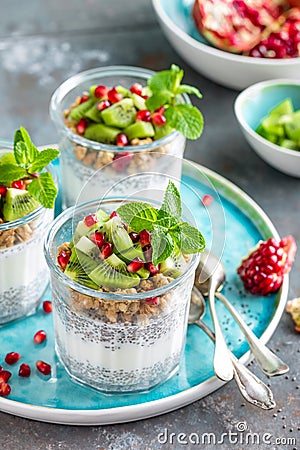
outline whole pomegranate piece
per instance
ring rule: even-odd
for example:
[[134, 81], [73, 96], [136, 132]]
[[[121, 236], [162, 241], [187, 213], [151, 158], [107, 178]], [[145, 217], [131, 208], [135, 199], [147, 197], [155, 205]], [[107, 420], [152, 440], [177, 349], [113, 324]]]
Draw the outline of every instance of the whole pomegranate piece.
[[278, 19], [277, 23], [273, 24], [270, 30], [267, 29], [264, 33], [264, 38], [250, 50], [249, 55], [250, 57], [279, 59], [284, 58], [294, 58], [300, 56], [300, 8], [293, 8], [284, 14]]
[[261, 34], [264, 29], [272, 24], [280, 15], [286, 5], [286, 0], [281, 0], [277, 1], [271, 0], [196, 0], [192, 12], [195, 23], [201, 34], [211, 43], [218, 48], [236, 53], [247, 52], [257, 44], [261, 39]]
[[245, 289], [253, 294], [265, 296], [278, 290], [282, 284], [284, 276], [291, 269], [296, 251], [296, 244], [294, 238], [289, 235], [278, 242], [272, 238], [258, 244], [249, 255], [249, 256], [242, 260], [241, 264], [237, 271], [243, 282]]

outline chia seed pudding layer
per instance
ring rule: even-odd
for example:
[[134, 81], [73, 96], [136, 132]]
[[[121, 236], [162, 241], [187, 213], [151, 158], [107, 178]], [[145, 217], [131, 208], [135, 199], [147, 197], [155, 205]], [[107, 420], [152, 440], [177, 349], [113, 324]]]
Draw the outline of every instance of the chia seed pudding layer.
[[[143, 301], [136, 302], [136, 313], [131, 317], [131, 321], [124, 321], [121, 313], [113, 323], [108, 315], [103, 317], [101, 307], [93, 309], [79, 309], [76, 300], [76, 293], [70, 289], [57, 284], [56, 280], [52, 279], [54, 326], [57, 353], [69, 374], [77, 380], [104, 392], [131, 392], [149, 389], [166, 380], [178, 367], [185, 340], [188, 307], [190, 292], [186, 290], [186, 285], [182, 285], [162, 296], [161, 301], [162, 307], [153, 307], [148, 309], [148, 314], [143, 314]], [[114, 301], [103, 300], [113, 305]], [[120, 294], [120, 304], [124, 303]]]

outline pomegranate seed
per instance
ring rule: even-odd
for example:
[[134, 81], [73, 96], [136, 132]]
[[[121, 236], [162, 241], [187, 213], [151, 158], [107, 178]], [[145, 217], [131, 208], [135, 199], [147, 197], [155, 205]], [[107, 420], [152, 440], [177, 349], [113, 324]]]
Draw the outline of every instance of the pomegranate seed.
[[96, 245], [100, 247], [104, 244], [105, 240], [105, 236], [104, 233], [97, 231], [90, 236], [90, 240], [96, 244]]
[[151, 298], [148, 298], [146, 299], [146, 303], [152, 306], [157, 306], [159, 303], [159, 297], [155, 297]]
[[0, 383], [7, 382], [11, 376], [12, 375], [11, 372], [10, 372], [6, 370], [1, 370], [0, 373]]
[[137, 243], [139, 240], [139, 234], [134, 232], [130, 232], [129, 235], [133, 243]]
[[83, 118], [81, 119], [80, 119], [76, 127], [77, 132], [78, 134], [82, 135], [84, 134], [87, 127], [88, 122], [87, 119]]
[[38, 330], [40, 331], [36, 332], [33, 338], [33, 339], [36, 344], [40, 344], [46, 340], [47, 336], [45, 331], [43, 330]]
[[36, 363], [36, 367], [38, 371], [44, 375], [49, 375], [51, 372], [51, 366], [47, 363], [43, 361], [39, 360]]
[[146, 262], [151, 262], [152, 260], [152, 247], [150, 244], [143, 247], [143, 250], [144, 258]]
[[96, 214], [91, 214], [89, 215], [84, 218], [84, 222], [86, 226], [90, 227], [94, 225], [98, 222], [98, 218], [97, 218]]
[[159, 266], [154, 265], [152, 262], [147, 262], [146, 265], [146, 269], [149, 270], [150, 274], [153, 275], [157, 275], [155, 274], [159, 273]]
[[101, 249], [100, 258], [101, 256], [104, 260], [105, 259], [112, 255], [113, 251], [113, 244], [109, 242], [105, 242], [101, 248]]
[[122, 146], [122, 147], [127, 145], [128, 143], [128, 138], [125, 133], [121, 133], [117, 135], [116, 141], [116, 145], [118, 146]]
[[0, 195], [3, 197], [5, 197], [7, 192], [7, 187], [5, 186], [0, 186]]
[[162, 115], [165, 113], [165, 108], [166, 107], [162, 106], [158, 108], [154, 111]]
[[0, 383], [0, 396], [6, 396], [10, 394], [11, 390], [10, 385], [4, 382], [2, 383]]
[[29, 377], [31, 373], [31, 370], [29, 365], [25, 363], [23, 363], [22, 365], [21, 363], [18, 374], [20, 377]]
[[150, 122], [151, 120], [151, 112], [148, 110], [139, 110], [136, 115], [136, 119], [137, 121], [141, 121]]
[[134, 273], [141, 269], [144, 265], [144, 261], [141, 259], [137, 257], [127, 265], [127, 270], [132, 273]]
[[112, 89], [107, 92], [108, 99], [111, 103], [115, 103], [121, 101], [123, 99], [123, 95], [117, 91], [117, 90], [114, 86]]
[[47, 301], [47, 300], [43, 302], [43, 309], [46, 314], [48, 314], [52, 312], [52, 303], [51, 301]]
[[61, 251], [58, 256], [57, 259], [58, 263], [63, 270], [65, 269], [69, 261], [71, 254], [66, 252], [67, 251]]
[[210, 195], [204, 195], [202, 199], [202, 204], [205, 206], [209, 206], [213, 201], [213, 197]]
[[10, 365], [12, 365], [16, 363], [20, 359], [21, 355], [19, 353], [15, 352], [9, 352], [5, 357], [5, 362]]
[[89, 95], [82, 95], [80, 99], [80, 104], [84, 103], [89, 100]]
[[40, 176], [41, 175], [37, 172], [29, 174], [34, 178], [39, 178]]
[[108, 90], [107, 86], [99, 85], [95, 88], [94, 95], [97, 98], [107, 98]]
[[156, 112], [155, 111], [152, 115], [152, 121], [154, 125], [159, 126], [165, 125], [167, 121], [165, 116], [163, 114]]
[[147, 95], [141, 95], [142, 98], [146, 100], [150, 97]]
[[133, 94], [134, 93], [138, 95], [141, 95], [142, 94], [142, 90], [143, 88], [141, 84], [137, 83], [133, 84], [130, 88], [130, 90]]
[[110, 214], [110, 218], [118, 217], [118, 215], [116, 211], [114, 211]]
[[145, 229], [139, 233], [140, 241], [142, 248], [150, 244], [151, 242], [151, 234]]
[[11, 186], [16, 189], [20, 189], [21, 190], [25, 189], [25, 184], [23, 180], [16, 180], [14, 181], [13, 181]]
[[97, 109], [100, 111], [102, 111], [110, 106], [111, 104], [108, 100], [104, 100], [96, 104]]

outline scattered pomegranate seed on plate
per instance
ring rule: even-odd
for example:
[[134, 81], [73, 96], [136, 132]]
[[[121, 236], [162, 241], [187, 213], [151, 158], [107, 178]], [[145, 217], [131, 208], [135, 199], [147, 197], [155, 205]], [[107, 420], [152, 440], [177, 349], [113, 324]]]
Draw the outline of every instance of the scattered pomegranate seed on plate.
[[47, 336], [46, 332], [44, 330], [40, 330], [36, 332], [33, 338], [33, 339], [36, 344], [40, 344], [46, 340]]
[[19, 361], [19, 360], [21, 357], [21, 355], [19, 353], [15, 352], [9, 352], [11, 353], [7, 353], [5, 357], [5, 362], [10, 365], [12, 365]]
[[22, 365], [21, 363], [19, 370], [18, 375], [25, 378], [29, 377], [31, 373], [31, 370], [29, 365], [25, 363], [23, 363]]
[[51, 372], [51, 365], [41, 360], [38, 360], [36, 363], [36, 367], [38, 371], [44, 375], [49, 375]]
[[210, 206], [208, 205], [212, 204], [213, 200], [213, 197], [212, 196], [207, 194], [208, 195], [204, 195], [202, 199], [202, 204], [205, 206]]
[[0, 373], [0, 383], [7, 382], [11, 376], [12, 375], [10, 371], [5, 370], [1, 370]]
[[48, 314], [52, 312], [52, 302], [48, 300], [47, 300], [43, 302], [43, 309], [46, 314]]
[[8, 396], [10, 394], [11, 390], [11, 389], [10, 385], [4, 382], [3, 382], [1, 383], [0, 384], [0, 396]]

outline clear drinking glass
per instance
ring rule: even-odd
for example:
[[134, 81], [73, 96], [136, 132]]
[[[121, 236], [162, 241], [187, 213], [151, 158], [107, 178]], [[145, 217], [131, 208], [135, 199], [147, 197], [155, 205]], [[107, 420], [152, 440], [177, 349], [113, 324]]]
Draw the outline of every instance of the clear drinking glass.
[[[43, 293], [46, 288], [49, 281], [49, 271], [43, 253], [43, 243], [46, 231], [54, 216], [54, 211], [40, 207], [31, 213], [15, 221], [0, 223], [0, 324], [4, 324], [11, 321], [34, 313], [39, 305]], [[6, 142], [0, 141], [0, 155], [12, 151], [12, 146]], [[51, 165], [48, 169], [55, 179], [54, 169]]]
[[109, 214], [119, 206], [123, 199], [107, 199], [102, 202], [90, 202], [65, 210], [54, 222], [45, 241], [45, 253], [47, 262], [50, 267], [56, 352], [66, 370], [73, 379], [107, 393], [127, 393], [147, 390], [165, 381], [177, 372], [184, 347], [190, 298], [196, 268], [199, 259], [198, 255], [191, 255], [186, 271], [179, 277], [169, 283], [164, 275], [158, 279], [156, 289], [139, 292], [134, 288], [128, 289], [125, 293], [103, 292], [85, 287], [67, 277], [59, 268], [56, 262], [57, 249], [62, 243], [70, 241], [76, 224], [86, 216], [100, 207]]
[[[77, 134], [73, 124], [73, 129], [67, 126], [64, 113], [84, 91], [88, 91], [91, 85], [104, 85], [110, 87], [121, 85], [128, 88], [135, 83], [145, 86], [154, 72], [143, 68], [122, 66], [111, 66], [104, 68], [97, 68], [80, 73], [70, 78], [60, 85], [53, 95], [50, 104], [50, 115], [60, 135], [62, 191], [63, 208], [75, 205], [83, 187], [88, 183], [88, 189], [85, 189], [84, 196], [80, 196], [80, 201], [96, 199], [95, 191], [97, 190], [97, 196], [103, 196], [112, 185], [116, 185], [114, 195], [123, 195], [117, 188], [119, 180], [128, 177], [128, 190], [134, 192], [136, 185], [130, 183], [130, 176], [137, 173], [150, 172], [154, 175], [147, 179], [147, 186], [159, 187], [163, 192], [166, 186], [157, 186], [156, 173], [166, 175], [166, 177], [180, 179], [181, 175], [181, 161], [184, 152], [186, 140], [182, 134], [176, 131], [160, 139], [148, 143], [147, 139], [141, 140], [134, 145], [123, 147], [108, 145], [89, 140]], [[188, 96], [182, 95], [182, 101], [190, 103]], [[167, 160], [163, 155], [172, 155], [173, 159]], [[99, 171], [99, 176], [94, 175]]]

